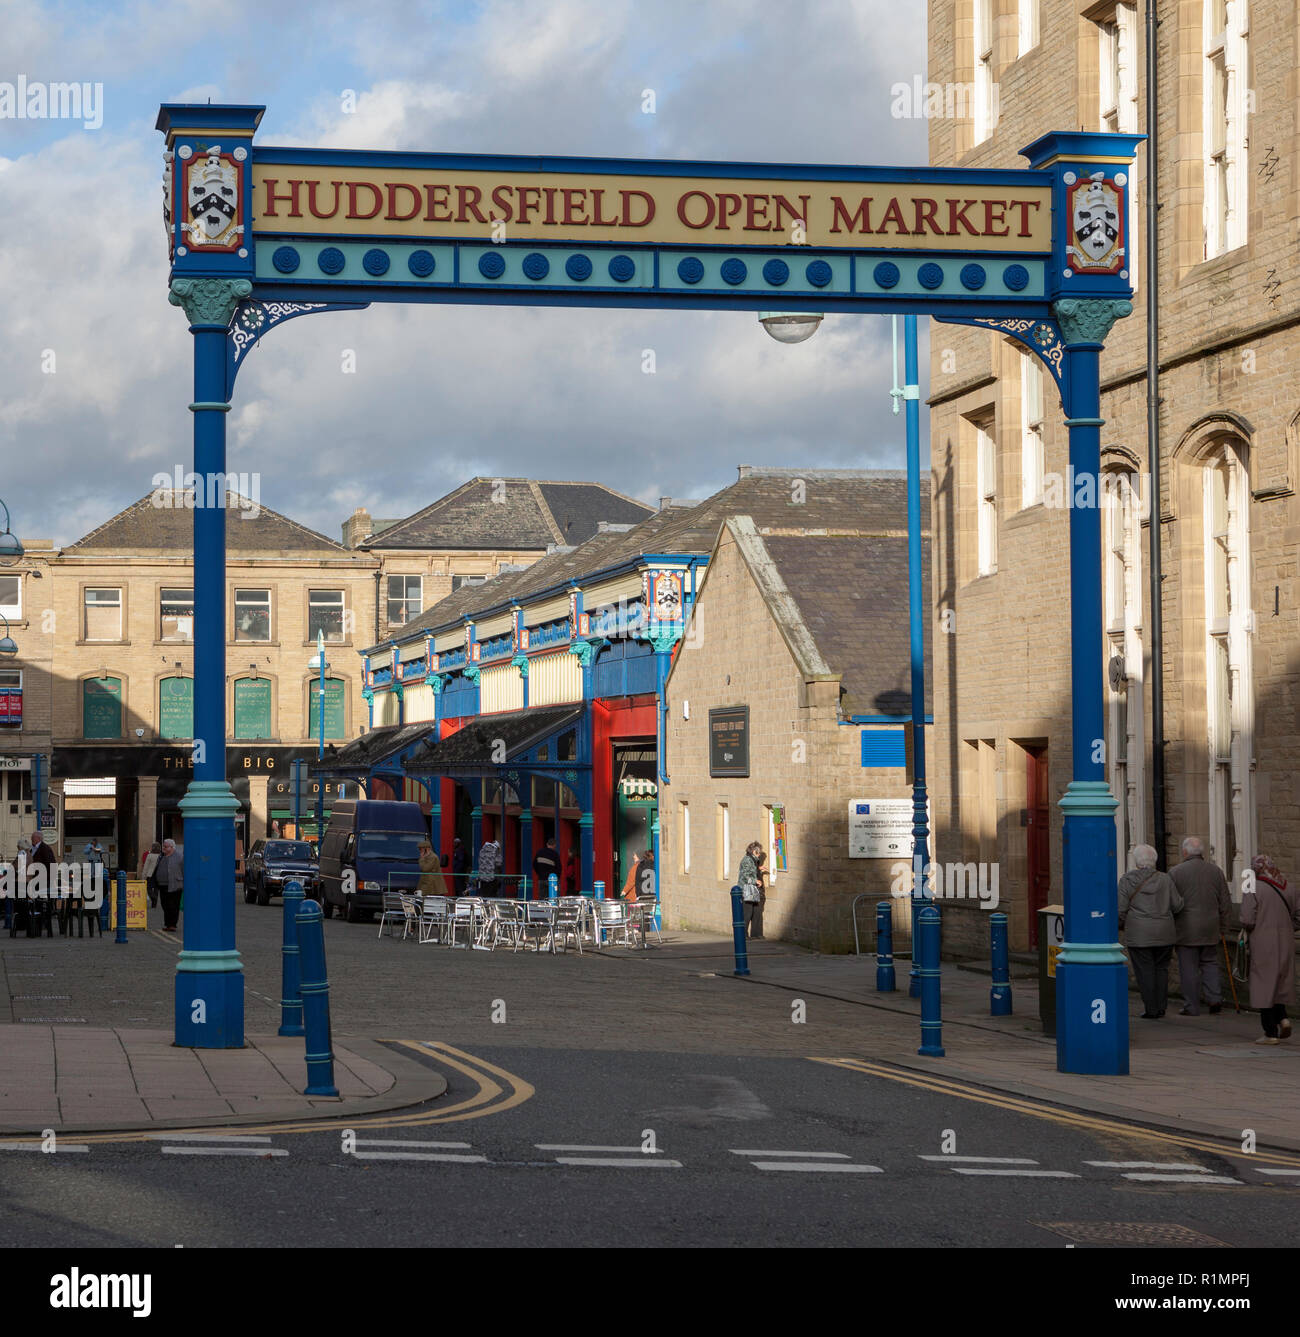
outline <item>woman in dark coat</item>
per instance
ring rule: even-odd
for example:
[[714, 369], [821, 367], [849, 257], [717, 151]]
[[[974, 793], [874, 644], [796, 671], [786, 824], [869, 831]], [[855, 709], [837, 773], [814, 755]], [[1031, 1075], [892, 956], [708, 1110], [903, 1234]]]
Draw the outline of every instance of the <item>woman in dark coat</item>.
[[1169, 966], [1176, 938], [1175, 918], [1184, 908], [1183, 900], [1171, 878], [1156, 869], [1157, 853], [1150, 845], [1138, 845], [1133, 850], [1134, 868], [1124, 874], [1118, 885], [1118, 922], [1125, 935], [1125, 940], [1144, 1005], [1143, 1019], [1160, 1019], [1166, 1014]]
[[1295, 1001], [1295, 932], [1300, 929], [1300, 899], [1268, 855], [1258, 855], [1251, 863], [1256, 877], [1253, 891], [1248, 884], [1243, 890], [1240, 920], [1249, 936], [1250, 951], [1249, 986], [1251, 1007], [1259, 1010], [1264, 1035], [1256, 1043], [1271, 1046], [1292, 1035], [1292, 1025], [1286, 1014], [1286, 1005]]

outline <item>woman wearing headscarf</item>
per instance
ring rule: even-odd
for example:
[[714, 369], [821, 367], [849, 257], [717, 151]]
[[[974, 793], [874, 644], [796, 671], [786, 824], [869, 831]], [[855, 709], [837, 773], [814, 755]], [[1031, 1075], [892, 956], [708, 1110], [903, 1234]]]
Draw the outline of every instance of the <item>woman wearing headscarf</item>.
[[1292, 1035], [1292, 1025], [1286, 1014], [1286, 1005], [1295, 1000], [1295, 932], [1300, 929], [1300, 898], [1268, 856], [1260, 854], [1252, 862], [1255, 884], [1243, 887], [1240, 920], [1249, 937], [1250, 953], [1249, 976], [1250, 1006], [1259, 1010], [1264, 1035], [1255, 1044], [1274, 1045]]
[[738, 868], [737, 879], [742, 895], [744, 918], [747, 935], [752, 938], [762, 938], [761, 898], [762, 894], [759, 882], [758, 855], [762, 848], [760, 843], [756, 841], [749, 844]]
[[156, 908], [158, 903], [158, 890], [155, 879], [155, 872], [162, 853], [162, 844], [156, 840], [142, 858], [141, 874], [146, 883], [149, 898], [151, 906]]

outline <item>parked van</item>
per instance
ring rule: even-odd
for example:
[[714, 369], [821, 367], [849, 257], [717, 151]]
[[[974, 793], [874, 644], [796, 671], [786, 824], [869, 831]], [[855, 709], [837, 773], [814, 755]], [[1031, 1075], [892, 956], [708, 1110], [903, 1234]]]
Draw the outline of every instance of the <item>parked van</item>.
[[350, 923], [359, 922], [362, 916], [381, 910], [385, 890], [415, 891], [420, 877], [419, 848], [430, 839], [429, 824], [418, 803], [380, 800], [343, 800], [335, 803], [320, 849], [320, 877], [322, 914], [328, 919], [337, 907]]

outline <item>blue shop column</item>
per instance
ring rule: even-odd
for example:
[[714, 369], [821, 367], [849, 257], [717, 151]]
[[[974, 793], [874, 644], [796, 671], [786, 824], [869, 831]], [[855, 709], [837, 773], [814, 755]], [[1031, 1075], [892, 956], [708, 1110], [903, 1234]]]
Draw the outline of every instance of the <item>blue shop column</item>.
[[226, 379], [227, 329], [237, 303], [252, 291], [248, 280], [197, 278], [172, 280], [170, 300], [185, 310], [194, 342], [194, 439], [196, 487], [204, 492], [194, 505], [194, 776], [180, 805], [184, 820], [184, 882], [183, 949], [178, 960], [175, 987], [175, 1044], [188, 1047], [237, 1048], [244, 1046], [243, 972], [239, 954], [235, 949], [235, 834], [233, 818], [240, 808], [226, 778], [225, 736], [225, 522], [225, 416], [229, 409]]
[[1063, 840], [1065, 939], [1057, 959], [1057, 1062], [1059, 1071], [1083, 1074], [1125, 1074], [1130, 1070], [1127, 962], [1118, 941], [1115, 807], [1105, 775], [1101, 564], [1099, 355], [1112, 323], [1132, 310], [1129, 301], [1069, 298], [1054, 303], [1054, 312], [1066, 344], [1065, 405], [1074, 488], [1092, 486], [1092, 502], [1069, 508], [1071, 627], [1072, 779], [1060, 804], [1064, 812]]

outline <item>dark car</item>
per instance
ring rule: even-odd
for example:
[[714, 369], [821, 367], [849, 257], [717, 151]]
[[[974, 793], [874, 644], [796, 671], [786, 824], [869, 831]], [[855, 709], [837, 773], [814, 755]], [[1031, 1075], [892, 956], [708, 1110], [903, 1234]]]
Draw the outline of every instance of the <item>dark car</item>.
[[305, 898], [319, 900], [319, 869], [312, 846], [304, 841], [277, 839], [263, 839], [255, 842], [248, 856], [244, 884], [245, 902], [256, 900], [259, 905], [268, 905], [273, 895], [281, 895], [286, 880], [297, 880], [302, 882]]

